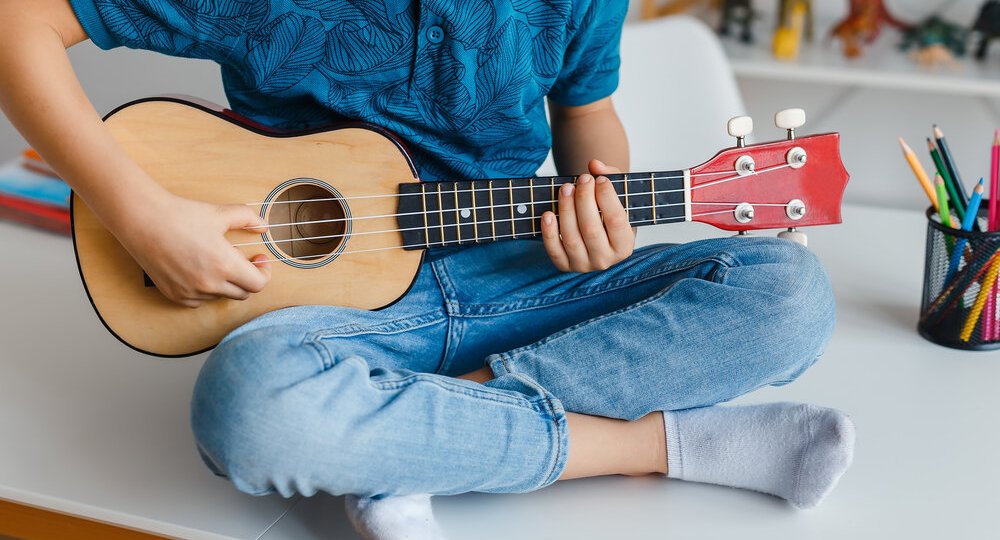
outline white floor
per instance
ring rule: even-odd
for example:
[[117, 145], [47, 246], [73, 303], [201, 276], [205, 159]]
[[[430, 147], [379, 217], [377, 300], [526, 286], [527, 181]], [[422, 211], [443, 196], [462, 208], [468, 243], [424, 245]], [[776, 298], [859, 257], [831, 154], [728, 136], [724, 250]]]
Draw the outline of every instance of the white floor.
[[[1000, 408], [1000, 352], [966, 353], [931, 345], [915, 334], [922, 273], [923, 219], [917, 212], [849, 207], [843, 225], [810, 230], [811, 247], [822, 257], [832, 276], [839, 303], [838, 328], [824, 358], [793, 385], [756, 392], [743, 401], [802, 400], [840, 408], [851, 414], [859, 428], [856, 460], [836, 491], [817, 510], [800, 512], [772, 497], [730, 489], [647, 478], [606, 478], [568, 482], [528, 495], [470, 495], [435, 499], [435, 510], [452, 539], [563, 538], [825, 538], [989, 538], [1000, 534], [1000, 467], [996, 465], [1000, 447], [996, 416]], [[0, 345], [0, 496], [183, 538], [317, 539], [353, 538], [338, 498], [322, 496], [309, 499], [251, 498], [236, 493], [225, 481], [212, 477], [198, 462], [186, 424], [187, 400], [200, 360], [161, 361], [126, 351], [104, 332], [81, 293], [68, 240], [0, 224], [0, 242], [12, 255], [0, 267], [0, 300], [3, 306]], [[666, 226], [656, 233], [673, 241], [714, 232], [702, 227]]]

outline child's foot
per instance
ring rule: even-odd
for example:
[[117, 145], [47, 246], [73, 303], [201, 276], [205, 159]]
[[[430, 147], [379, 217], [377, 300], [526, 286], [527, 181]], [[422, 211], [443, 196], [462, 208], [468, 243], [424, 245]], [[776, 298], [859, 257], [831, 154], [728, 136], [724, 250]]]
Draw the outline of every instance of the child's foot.
[[807, 404], [773, 403], [763, 405], [712, 407], [664, 413], [667, 446], [668, 476], [689, 481], [710, 483], [753, 490], [775, 495], [786, 499], [799, 508], [813, 508], [831, 491], [852, 461], [855, 433], [852, 421], [843, 412]]
[[429, 494], [413, 495], [389, 497], [381, 499], [362, 498], [352, 495], [345, 496], [345, 508], [351, 522], [360, 535], [367, 540], [444, 540], [445, 537], [434, 518]]

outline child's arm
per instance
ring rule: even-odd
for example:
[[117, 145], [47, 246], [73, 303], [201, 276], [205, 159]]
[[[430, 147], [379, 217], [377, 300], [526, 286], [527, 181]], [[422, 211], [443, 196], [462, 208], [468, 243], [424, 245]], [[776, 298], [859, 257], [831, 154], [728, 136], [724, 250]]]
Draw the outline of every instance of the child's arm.
[[251, 208], [242, 205], [218, 206], [175, 197], [157, 184], [119, 147], [79, 85], [65, 49], [88, 38], [66, 0], [0, 0], [0, 20], [5, 25], [0, 40], [0, 108], [25, 138], [83, 198], [152, 278], [161, 292], [174, 301], [193, 307], [216, 297], [244, 299], [251, 293], [261, 290], [270, 277], [267, 263], [254, 264], [246, 260], [222, 235], [231, 229], [263, 225]]
[[542, 215], [543, 242], [555, 266], [564, 271], [585, 272], [605, 269], [631, 255], [634, 248], [635, 234], [629, 223], [627, 215], [612, 185], [600, 176], [620, 172], [629, 168], [628, 144], [624, 130], [609, 97], [584, 106], [564, 106], [549, 102], [553, 139], [553, 154], [557, 169], [562, 176], [590, 172], [579, 178], [576, 188], [570, 191], [573, 186], [563, 186], [559, 193], [559, 216], [557, 221], [550, 211]]

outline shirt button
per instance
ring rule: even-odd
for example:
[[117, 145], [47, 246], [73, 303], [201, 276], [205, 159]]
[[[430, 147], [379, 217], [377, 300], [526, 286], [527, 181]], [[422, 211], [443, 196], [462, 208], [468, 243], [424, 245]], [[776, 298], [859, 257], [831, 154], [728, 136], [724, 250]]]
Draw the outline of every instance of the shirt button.
[[444, 37], [444, 33], [443, 29], [439, 26], [435, 25], [428, 28], [426, 34], [428, 40], [433, 43], [439, 43], [443, 41]]

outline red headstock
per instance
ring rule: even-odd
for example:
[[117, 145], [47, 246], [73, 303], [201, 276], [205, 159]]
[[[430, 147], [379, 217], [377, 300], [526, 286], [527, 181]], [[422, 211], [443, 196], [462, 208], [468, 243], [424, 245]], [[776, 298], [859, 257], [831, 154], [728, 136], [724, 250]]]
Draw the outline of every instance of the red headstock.
[[[799, 227], [840, 223], [842, 198], [849, 176], [841, 160], [838, 133], [828, 133], [723, 150], [707, 162], [691, 169], [691, 218], [725, 230], [737, 231]], [[736, 169], [749, 158], [753, 160], [753, 173], [740, 176]], [[738, 208], [743, 202], [752, 206], [752, 218], [748, 220], [744, 211], [737, 220]], [[802, 151], [806, 158], [800, 167], [798, 161], [795, 157]], [[799, 200], [804, 208], [803, 215], [796, 213]]]

